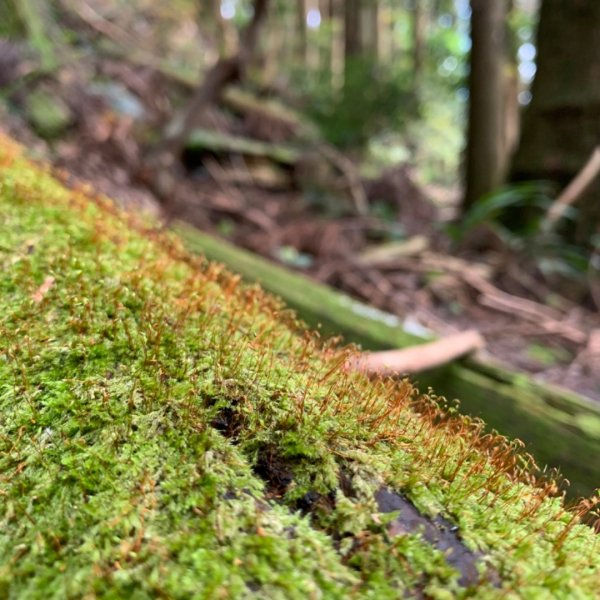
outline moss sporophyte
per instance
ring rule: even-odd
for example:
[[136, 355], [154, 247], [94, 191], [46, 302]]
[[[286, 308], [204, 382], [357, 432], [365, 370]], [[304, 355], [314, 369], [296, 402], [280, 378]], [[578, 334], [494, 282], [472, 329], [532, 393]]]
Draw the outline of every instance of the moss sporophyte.
[[127, 214], [86, 188], [66, 189], [60, 176], [28, 161], [14, 142], [0, 137], [0, 597], [13, 598], [398, 598], [409, 596], [439, 598], [597, 598], [600, 587], [600, 538], [589, 525], [600, 496], [567, 508], [553, 477], [540, 477], [533, 462], [518, 443], [484, 432], [483, 424], [445, 409], [438, 399], [419, 394], [408, 381], [372, 380], [342, 368], [355, 350], [317, 339], [277, 300], [214, 264], [186, 253], [178, 240]]

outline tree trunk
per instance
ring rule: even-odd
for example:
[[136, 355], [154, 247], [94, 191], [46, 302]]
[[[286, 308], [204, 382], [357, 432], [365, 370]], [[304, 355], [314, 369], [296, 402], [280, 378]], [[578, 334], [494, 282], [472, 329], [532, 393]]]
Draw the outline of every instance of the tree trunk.
[[363, 1], [360, 14], [362, 27], [361, 35], [363, 52], [367, 53], [371, 58], [378, 59], [379, 38], [379, 4], [378, 0], [369, 0], [366, 2]]
[[362, 51], [361, 18], [360, 10], [361, 6], [361, 0], [345, 0], [345, 56], [346, 60], [355, 58], [361, 55]]
[[307, 20], [307, 11], [306, 0], [296, 0], [297, 28], [298, 41], [297, 52], [298, 60], [303, 64], [307, 63], [308, 43]]
[[521, 116], [519, 101], [519, 94], [521, 85], [518, 68], [518, 51], [521, 41], [518, 34], [510, 24], [514, 12], [522, 9], [515, 7], [515, 0], [508, 0], [507, 9], [507, 21], [505, 25], [506, 38], [505, 51], [505, 63], [503, 110], [504, 108], [502, 170], [502, 180], [506, 179], [512, 159], [518, 146], [520, 132]]
[[505, 20], [507, 9], [506, 0], [471, 0], [472, 15], [471, 20], [471, 30], [472, 46], [470, 62], [471, 67], [469, 84], [470, 94], [467, 149], [466, 164], [466, 189], [464, 203], [464, 208], [469, 208], [478, 200], [498, 186], [502, 182], [503, 132], [504, 113], [503, 100], [503, 68], [505, 53]]
[[352, 77], [352, 69], [356, 69], [358, 60], [363, 56], [363, 34], [362, 36], [363, 24], [361, 18], [361, 0], [345, 0], [344, 7], [344, 89], [346, 90], [348, 83]]
[[[553, 180], [562, 188], [578, 173], [600, 141], [600, 2], [585, 0], [543, 0], [538, 33], [538, 68], [532, 89], [533, 99], [524, 115], [521, 142], [513, 163], [512, 180], [542, 179]], [[576, 241], [586, 241], [600, 226], [600, 181], [595, 184], [578, 202], [579, 214]]]
[[345, 9], [339, 0], [330, 0], [329, 9], [329, 17], [331, 24], [330, 68], [331, 72], [331, 83], [332, 89], [338, 91], [342, 89], [344, 82], [345, 58], [345, 38], [344, 27]]

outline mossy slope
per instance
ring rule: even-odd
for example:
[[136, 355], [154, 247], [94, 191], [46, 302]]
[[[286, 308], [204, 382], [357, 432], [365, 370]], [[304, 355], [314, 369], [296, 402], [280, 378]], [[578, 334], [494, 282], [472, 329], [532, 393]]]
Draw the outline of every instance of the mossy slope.
[[[67, 191], [53, 178], [21, 157], [19, 147], [0, 137], [0, 598], [155, 597], [182, 598], [395, 598], [413, 594], [435, 598], [464, 597], [595, 598], [600, 578], [600, 538], [552, 495], [553, 481], [530, 483], [528, 458], [513, 444], [492, 436], [481, 437], [479, 423], [445, 416], [406, 382], [373, 382], [343, 369], [349, 350], [335, 348], [303, 330], [285, 308], [257, 288], [243, 286], [219, 266], [190, 258], [176, 243], [117, 213], [110, 204], [83, 191]], [[398, 491], [434, 523], [443, 518], [456, 524], [461, 542], [481, 574], [467, 579], [459, 566], [426, 531], [414, 530], [378, 501], [383, 489]]]

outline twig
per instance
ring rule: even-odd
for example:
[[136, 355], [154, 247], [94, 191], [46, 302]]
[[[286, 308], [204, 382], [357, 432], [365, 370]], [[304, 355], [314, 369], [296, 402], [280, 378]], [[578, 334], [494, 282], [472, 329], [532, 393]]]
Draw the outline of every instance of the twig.
[[507, 303], [498, 296], [490, 296], [486, 294], [481, 294], [478, 300], [483, 305], [488, 307], [513, 316], [518, 315], [523, 319], [530, 322], [537, 323], [549, 333], [561, 336], [576, 344], [581, 344], [586, 342], [587, 338], [587, 334], [576, 328], [560, 321], [552, 319], [545, 319], [543, 315], [536, 315], [530, 312], [525, 308], [514, 303]]
[[577, 344], [585, 343], [587, 339], [587, 334], [579, 329], [562, 321], [564, 315], [556, 310], [533, 301], [506, 293], [496, 287], [490, 283], [470, 273], [464, 273], [461, 278], [480, 293], [478, 301], [483, 305], [513, 316], [519, 316], [525, 320], [539, 324], [548, 331], [561, 336]]
[[386, 270], [393, 267], [418, 272], [425, 272], [435, 269], [452, 274], [480, 293], [478, 300], [482, 305], [530, 322], [535, 323], [547, 331], [559, 335], [577, 344], [585, 343], [587, 339], [586, 333], [575, 327], [563, 322], [564, 313], [534, 301], [507, 293], [501, 290], [488, 281], [487, 277], [491, 275], [489, 267], [485, 265], [471, 264], [455, 257], [446, 257], [432, 253], [426, 253], [417, 259], [402, 258], [392, 261], [388, 264], [378, 266], [381, 270]]
[[55, 278], [51, 276], [47, 276], [41, 285], [37, 288], [36, 292], [32, 296], [33, 301], [37, 304], [41, 303], [44, 298], [49, 291], [55, 283]]
[[506, 275], [528, 292], [535, 296], [539, 301], [543, 302], [552, 295], [554, 304], [563, 311], [567, 311], [572, 309], [574, 304], [566, 298], [551, 290], [541, 282], [519, 268], [516, 262], [508, 266]]
[[[139, 48], [140, 40], [132, 36], [124, 29], [110, 21], [85, 2], [69, 0], [61, 0], [61, 4], [68, 10], [73, 12], [84, 22], [89, 26], [103, 35], [124, 46], [135, 49]], [[156, 66], [157, 62], [148, 57], [148, 59], [153, 61], [151, 66]]]
[[385, 376], [417, 373], [439, 367], [483, 347], [485, 343], [482, 336], [476, 331], [472, 330], [457, 334], [432, 342], [400, 350], [396, 350], [363, 354], [349, 363], [346, 367], [370, 374]]
[[394, 242], [368, 248], [360, 253], [357, 258], [357, 262], [364, 266], [377, 266], [381, 264], [385, 264], [398, 258], [413, 257], [417, 256], [425, 251], [429, 249], [429, 240], [426, 236], [420, 235], [416, 235], [401, 242]]
[[535, 318], [536, 321], [545, 320], [553, 320], [558, 321], [563, 318], [563, 314], [559, 311], [528, 299], [513, 295], [503, 291], [484, 279], [472, 273], [466, 272], [461, 274], [461, 278], [468, 284], [488, 299], [493, 299], [494, 306], [501, 306], [514, 313]]
[[381, 270], [394, 270], [398, 268], [411, 271], [422, 272], [436, 271], [456, 273], [457, 275], [461, 275], [466, 272], [473, 273], [484, 280], [491, 278], [493, 274], [493, 268], [487, 264], [476, 262], [470, 262], [457, 257], [444, 255], [428, 251], [423, 253], [417, 257], [395, 257], [386, 262], [378, 261], [376, 266]]
[[580, 198], [600, 173], [600, 146], [597, 146], [592, 153], [586, 164], [572, 181], [551, 206], [542, 224], [542, 230], [547, 231], [551, 230], [564, 214], [568, 207]]

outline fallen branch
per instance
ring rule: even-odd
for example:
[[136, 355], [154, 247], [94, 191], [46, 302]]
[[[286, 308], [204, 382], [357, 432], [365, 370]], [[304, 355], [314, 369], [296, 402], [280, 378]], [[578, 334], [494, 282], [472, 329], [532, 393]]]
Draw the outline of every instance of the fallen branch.
[[547, 331], [560, 336], [576, 344], [586, 343], [588, 335], [578, 328], [563, 321], [563, 314], [559, 311], [528, 299], [512, 295], [502, 291], [490, 283], [472, 274], [464, 273], [461, 278], [473, 288], [480, 292], [478, 299], [479, 303], [488, 307], [513, 316], [518, 316], [527, 321], [538, 324]]
[[536, 321], [545, 320], [562, 321], [563, 315], [561, 312], [553, 308], [546, 306], [535, 301], [510, 294], [501, 290], [486, 280], [474, 274], [467, 272], [463, 272], [460, 276], [462, 280], [491, 301], [494, 306], [499, 306], [511, 312], [516, 315], [520, 315], [524, 318], [532, 318]]
[[350, 159], [329, 144], [320, 144], [316, 149], [339, 170], [345, 179], [348, 190], [356, 211], [358, 215], [363, 216], [367, 215], [369, 207], [366, 193], [357, 169]]
[[[108, 38], [119, 44], [124, 46], [129, 49], [137, 49], [140, 45], [140, 40], [132, 35], [124, 29], [107, 19], [92, 7], [85, 2], [69, 0], [61, 0], [61, 5], [69, 11], [73, 13], [86, 24], [93, 29]], [[157, 63], [147, 54], [148, 60], [152, 62], [153, 68]]]
[[448, 273], [461, 280], [479, 293], [478, 301], [482, 305], [538, 325], [547, 332], [557, 334], [575, 344], [586, 343], [588, 334], [575, 326], [564, 322], [564, 314], [560, 311], [537, 302], [502, 291], [490, 282], [488, 278], [491, 274], [490, 268], [486, 265], [472, 264], [455, 257], [447, 257], [433, 253], [425, 253], [417, 259], [405, 258], [395, 259], [385, 264], [378, 264], [379, 269], [384, 270], [395, 268], [418, 272], [426, 272], [433, 269]]
[[472, 352], [482, 348], [485, 343], [483, 337], [476, 331], [472, 330], [457, 334], [435, 341], [405, 349], [370, 353], [365, 353], [350, 362], [347, 367], [367, 374], [384, 376], [410, 374], [422, 372], [442, 366]]
[[545, 218], [542, 223], [542, 231], [550, 231], [562, 217], [569, 206], [582, 196], [600, 173], [600, 146], [596, 146], [587, 162], [578, 174], [551, 206]]

